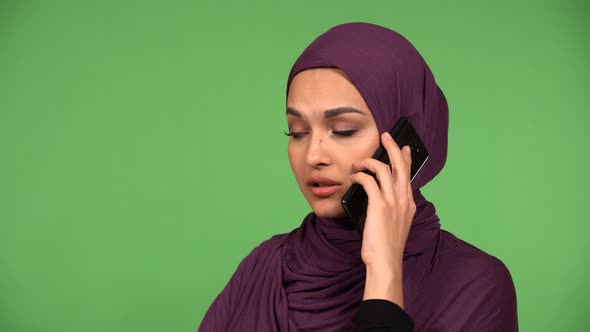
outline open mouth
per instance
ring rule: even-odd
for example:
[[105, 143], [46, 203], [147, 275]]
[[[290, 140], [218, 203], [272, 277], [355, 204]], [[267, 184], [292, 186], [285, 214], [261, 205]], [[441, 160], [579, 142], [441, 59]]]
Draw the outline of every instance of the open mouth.
[[312, 186], [315, 187], [321, 188], [334, 186], [336, 184], [326, 184], [316, 183], [312, 183]]
[[318, 178], [320, 177], [314, 178], [313, 177], [309, 180], [308, 185], [311, 191], [316, 197], [323, 198], [327, 198], [339, 191], [342, 186], [342, 184], [327, 178]]
[[313, 176], [308, 179], [307, 184], [308, 186], [315, 187], [328, 187], [342, 184], [338, 182], [328, 178], [318, 177]]

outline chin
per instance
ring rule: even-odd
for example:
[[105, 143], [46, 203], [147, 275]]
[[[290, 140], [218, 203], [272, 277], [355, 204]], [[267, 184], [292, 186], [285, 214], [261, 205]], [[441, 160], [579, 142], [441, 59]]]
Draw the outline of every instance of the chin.
[[339, 201], [339, 200], [335, 201], [329, 200], [322, 200], [324, 201], [310, 202], [310, 206], [315, 214], [320, 217], [329, 218], [337, 218], [346, 216], [346, 214]]

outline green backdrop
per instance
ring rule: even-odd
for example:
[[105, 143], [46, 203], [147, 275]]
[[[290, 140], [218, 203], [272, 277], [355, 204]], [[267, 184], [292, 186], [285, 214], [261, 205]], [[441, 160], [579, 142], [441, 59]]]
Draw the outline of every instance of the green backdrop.
[[423, 190], [436, 205], [443, 227], [506, 262], [516, 284], [521, 331], [584, 331], [588, 326], [589, 221], [586, 213], [590, 181], [588, 174], [590, 44], [588, 39], [590, 6], [587, 1], [466, 2], [432, 1], [117, 1], [35, 1], [1, 0], [0, 5], [0, 331], [195, 331], [206, 309], [226, 283], [241, 259], [255, 246], [273, 234], [287, 232], [298, 226], [309, 210], [293, 178], [287, 161], [284, 110], [285, 82], [291, 64], [310, 41], [336, 23], [366, 21], [387, 26], [405, 35], [423, 54], [448, 99], [450, 112], [449, 158], [443, 172]]

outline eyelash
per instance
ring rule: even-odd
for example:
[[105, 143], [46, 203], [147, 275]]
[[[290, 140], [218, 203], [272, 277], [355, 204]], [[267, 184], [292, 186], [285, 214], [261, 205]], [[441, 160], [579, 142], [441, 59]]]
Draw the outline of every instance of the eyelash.
[[351, 136], [357, 132], [357, 130], [345, 130], [343, 131], [332, 131], [332, 133], [337, 134], [335, 135], [346, 137]]
[[[343, 131], [332, 131], [332, 133], [338, 136], [344, 137], [348, 137], [353, 135], [358, 131], [356, 130], [345, 130]], [[307, 134], [307, 132], [296, 132], [288, 131], [290, 132], [285, 132], [285, 135], [293, 138], [296, 139], [303, 137], [303, 135]]]
[[287, 136], [292, 137], [295, 139], [301, 138], [305, 133], [298, 132], [294, 132], [291, 131], [283, 133]]

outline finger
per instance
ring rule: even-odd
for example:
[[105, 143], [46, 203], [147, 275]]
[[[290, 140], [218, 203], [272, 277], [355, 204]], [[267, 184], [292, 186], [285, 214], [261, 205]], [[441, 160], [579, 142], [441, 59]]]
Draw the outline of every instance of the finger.
[[[411, 150], [409, 146], [404, 146], [402, 149], [402, 154], [403, 154], [408, 166], [408, 168], [410, 171], [410, 178], [411, 176], [412, 161], [411, 154]], [[407, 184], [408, 196], [413, 203], [413, 192], [412, 188], [411, 183], [409, 180]]]
[[[395, 141], [391, 138], [391, 142], [393, 143], [395, 148], [401, 151], [401, 157], [403, 158], [404, 162], [408, 163], [408, 167], [412, 166], [411, 165], [411, 151], [410, 147], [406, 145], [401, 148], [399, 148], [399, 147]], [[355, 167], [354, 163], [353, 166], [357, 171], [361, 171], [365, 169], [359, 164], [359, 167]], [[391, 154], [390, 156], [388, 151], [388, 156], [391, 157]], [[386, 143], [385, 145], [390, 145]], [[389, 135], [388, 132], [387, 135]], [[384, 135], [386, 134], [385, 132]], [[386, 149], [387, 151], [387, 146]], [[372, 158], [367, 158], [370, 159]]]
[[[414, 200], [413, 191], [412, 187], [411, 182], [408, 181], [407, 186], [408, 208], [410, 212], [412, 215], [412, 220], [410, 220], [410, 226], [413, 221], [413, 215], [415, 214], [416, 210], [416, 205]], [[407, 162], [408, 162], [408, 166], [411, 171], [411, 150], [409, 146], [405, 146], [402, 150]]]
[[393, 179], [392, 170], [390, 166], [378, 160], [372, 158], [368, 158], [354, 163], [353, 167], [359, 171], [368, 170], [372, 172], [376, 175], [379, 185], [381, 191], [385, 200], [393, 204], [394, 200]]
[[411, 148], [408, 146], [404, 146], [402, 149], [402, 154], [405, 160], [408, 165], [408, 167], [411, 171], [412, 158], [411, 157]]
[[414, 212], [416, 211], [416, 207], [415, 202], [413, 196], [413, 191], [411, 185], [409, 185], [408, 188], [408, 194], [407, 192], [408, 198], [409, 198], [408, 203], [410, 207], [413, 211]]
[[409, 168], [405, 158], [404, 157], [401, 150], [397, 144], [393, 139], [389, 133], [384, 133], [382, 136], [382, 144], [386, 149], [391, 163], [394, 170], [394, 190], [395, 194], [405, 195], [407, 190], [407, 183], [409, 182], [410, 178]]
[[351, 180], [355, 183], [362, 185], [364, 189], [367, 194], [369, 204], [373, 204], [383, 202], [383, 197], [379, 187], [375, 179], [371, 176], [363, 172], [359, 172], [351, 175]]
[[[396, 200], [396, 204], [401, 207], [407, 207], [412, 197], [408, 192], [408, 187], [411, 186], [410, 181], [410, 168], [409, 166], [403, 150], [398, 146], [389, 133], [384, 133], [382, 136], [382, 144], [386, 149], [390, 158], [391, 163], [394, 169], [394, 184], [393, 189]], [[410, 148], [407, 146], [406, 150]]]

